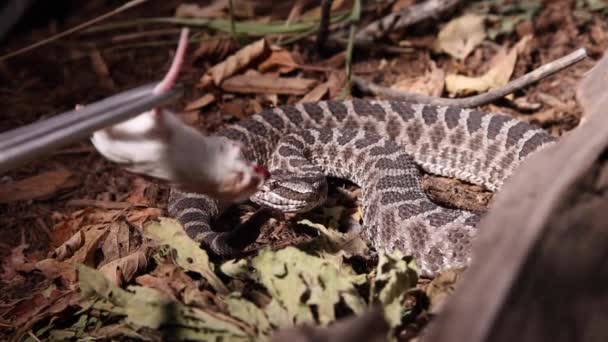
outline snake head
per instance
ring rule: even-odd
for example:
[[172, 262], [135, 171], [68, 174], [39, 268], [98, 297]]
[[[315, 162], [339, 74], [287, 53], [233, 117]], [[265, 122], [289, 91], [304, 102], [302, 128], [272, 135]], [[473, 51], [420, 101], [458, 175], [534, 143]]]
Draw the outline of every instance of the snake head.
[[284, 212], [298, 213], [309, 211], [322, 204], [327, 197], [327, 183], [324, 174], [300, 174], [279, 170], [272, 170], [272, 176], [261, 185], [256, 193], [250, 199], [255, 203], [262, 206], [280, 210]]

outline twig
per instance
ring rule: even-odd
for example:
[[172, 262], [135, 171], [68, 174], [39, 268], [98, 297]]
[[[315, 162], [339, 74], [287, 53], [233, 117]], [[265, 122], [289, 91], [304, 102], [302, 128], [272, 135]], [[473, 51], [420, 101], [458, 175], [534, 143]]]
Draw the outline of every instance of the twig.
[[451, 8], [458, 4], [461, 0], [429, 0], [420, 4], [409, 6], [396, 13], [392, 13], [377, 21], [371, 23], [357, 33], [356, 37], [357, 41], [370, 41], [381, 38], [389, 32], [396, 29], [401, 29], [415, 24]]
[[426, 95], [400, 91], [375, 84], [358, 77], [353, 77], [353, 81], [360, 90], [372, 94], [405, 101], [441, 105], [464, 107], [474, 107], [484, 105], [503, 97], [511, 93], [556, 73], [584, 59], [587, 56], [585, 48], [580, 48], [565, 56], [544, 65], [508, 83], [504, 86], [482, 94], [463, 98], [454, 99], [434, 97]]
[[319, 54], [323, 54], [327, 40], [328, 36], [330, 19], [331, 8], [334, 0], [322, 0], [321, 7], [321, 14], [318, 32], [316, 42], [317, 50]]
[[0, 57], [0, 62], [8, 59], [17, 55], [24, 53], [62, 38], [74, 33], [78, 31], [102, 21], [125, 11], [131, 8], [141, 4], [149, 0], [133, 0], [111, 11], [63, 32], [48, 38], [42, 40], [18, 50], [7, 54]]

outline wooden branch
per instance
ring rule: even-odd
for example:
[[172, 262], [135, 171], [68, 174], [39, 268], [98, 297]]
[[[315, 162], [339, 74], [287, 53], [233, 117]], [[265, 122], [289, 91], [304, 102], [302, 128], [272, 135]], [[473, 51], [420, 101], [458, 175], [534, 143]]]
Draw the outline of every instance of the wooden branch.
[[448, 106], [469, 107], [475, 107], [490, 103], [520, 89], [552, 75], [584, 59], [587, 56], [585, 48], [580, 48], [565, 56], [544, 65], [508, 83], [504, 86], [482, 94], [468, 97], [455, 99], [434, 97], [421, 94], [405, 92], [374, 84], [359, 77], [353, 77], [353, 81], [360, 90], [374, 95], [381, 96], [404, 101]]
[[608, 107], [608, 93], [604, 83], [595, 85], [594, 81], [603, 80], [608, 72], [608, 57], [604, 57], [581, 84], [579, 101], [586, 103], [588, 122], [562, 138], [557, 144], [533, 156], [522, 165], [497, 195], [492, 209], [482, 221], [473, 256], [473, 263], [465, 273], [461, 283], [423, 339], [428, 342], [461, 341], [605, 341], [608, 318], [608, 252], [608, 232], [606, 228], [608, 205], [608, 158], [604, 152], [608, 146], [608, 118], [602, 109]]
[[422, 3], [406, 7], [398, 12], [389, 14], [381, 19], [371, 23], [357, 33], [355, 39], [358, 41], [373, 41], [381, 38], [391, 31], [398, 29], [402, 29], [415, 24], [452, 8], [460, 2], [460, 0], [429, 0]]

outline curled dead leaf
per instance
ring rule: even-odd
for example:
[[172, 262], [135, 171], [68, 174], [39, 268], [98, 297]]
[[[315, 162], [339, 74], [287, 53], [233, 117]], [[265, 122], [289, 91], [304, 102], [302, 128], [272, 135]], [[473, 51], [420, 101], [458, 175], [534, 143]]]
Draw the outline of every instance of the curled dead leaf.
[[258, 67], [258, 70], [263, 73], [270, 72], [277, 72], [280, 74], [285, 74], [290, 72], [294, 70], [298, 67], [298, 62], [297, 64], [290, 52], [280, 47], [272, 46], [271, 48], [271, 52], [267, 59], [262, 62]]
[[143, 249], [121, 258], [114, 260], [107, 264], [106, 264], [99, 269], [112, 284], [121, 287], [127, 283], [139, 272], [143, 270], [147, 267], [147, 257], [144, 249]]
[[444, 52], [458, 59], [464, 60], [486, 37], [484, 22], [485, 16], [474, 14], [467, 14], [452, 20], [439, 32], [436, 43], [436, 49], [441, 52]]
[[432, 60], [430, 64], [430, 69], [424, 76], [412, 79], [411, 77], [397, 82], [390, 87], [397, 90], [417, 93], [437, 97], [441, 96], [445, 83], [445, 73], [442, 69], [437, 67], [435, 63]]
[[224, 61], [210, 68], [200, 80], [200, 85], [204, 88], [213, 85], [218, 86], [227, 78], [242, 70], [249, 65], [253, 60], [257, 59], [266, 54], [270, 51], [265, 39], [261, 39], [244, 47], [229, 57]]
[[84, 233], [81, 229], [70, 238], [57, 248], [51, 253], [50, 252], [49, 258], [53, 258], [58, 261], [62, 261], [72, 256], [76, 250], [80, 249], [84, 244], [85, 238]]
[[511, 77], [517, 60], [518, 53], [523, 50], [528, 41], [531, 39], [531, 36], [525, 36], [510, 50], [502, 49], [494, 56], [490, 62], [492, 66], [484, 75], [477, 77], [471, 77], [460, 75], [451, 74], [446, 76], [446, 89], [450, 94], [460, 96], [483, 92], [505, 85]]

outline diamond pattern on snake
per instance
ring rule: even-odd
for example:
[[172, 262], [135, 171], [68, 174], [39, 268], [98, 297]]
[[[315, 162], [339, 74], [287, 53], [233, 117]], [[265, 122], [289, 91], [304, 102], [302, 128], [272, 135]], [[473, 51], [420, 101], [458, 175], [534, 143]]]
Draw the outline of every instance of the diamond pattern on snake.
[[[432, 202], [422, 190], [420, 169], [438, 175], [460, 179], [496, 191], [522, 162], [533, 153], [551, 145], [556, 140], [548, 132], [505, 115], [470, 109], [393, 101], [352, 99], [345, 101], [327, 101], [279, 107], [266, 110], [222, 129], [216, 134], [243, 143], [245, 158], [269, 167], [272, 177], [251, 199], [258, 204], [292, 212], [309, 210], [322, 203], [327, 193], [326, 175], [348, 179], [361, 187], [364, 208], [363, 234], [376, 249], [397, 249], [416, 258], [421, 274], [431, 277], [448, 268], [468, 266], [471, 256], [471, 243], [477, 233], [478, 214], [462, 210], [444, 208]], [[203, 195], [183, 192], [174, 188], [169, 199], [169, 214], [181, 221], [188, 235], [216, 254], [231, 256], [241, 252], [229, 243], [234, 233], [213, 231], [211, 223], [225, 209], [225, 205]]]

